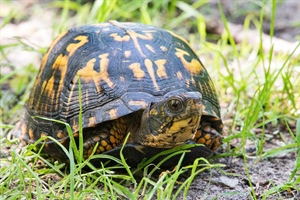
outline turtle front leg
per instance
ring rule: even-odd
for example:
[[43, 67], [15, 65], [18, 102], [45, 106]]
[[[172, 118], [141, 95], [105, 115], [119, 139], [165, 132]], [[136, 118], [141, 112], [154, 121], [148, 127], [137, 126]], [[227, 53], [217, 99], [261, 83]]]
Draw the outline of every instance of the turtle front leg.
[[213, 151], [217, 149], [221, 144], [222, 137], [216, 129], [212, 128], [210, 124], [205, 122], [202, 122], [200, 127], [197, 131], [194, 139], [192, 140], [195, 142], [201, 144], [203, 144]]
[[126, 125], [122, 122], [125, 120], [117, 120], [119, 119], [103, 123], [97, 127], [89, 128], [84, 130], [84, 146], [83, 150], [84, 156], [85, 159], [89, 157], [92, 153], [96, 145], [98, 145], [96, 149], [95, 154], [99, 154], [110, 150], [122, 144], [125, 137]]

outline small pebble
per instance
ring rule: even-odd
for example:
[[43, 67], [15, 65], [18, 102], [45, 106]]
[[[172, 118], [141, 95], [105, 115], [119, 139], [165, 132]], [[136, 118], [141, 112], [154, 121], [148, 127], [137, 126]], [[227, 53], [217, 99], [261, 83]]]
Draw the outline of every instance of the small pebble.
[[221, 185], [226, 186], [233, 189], [236, 188], [239, 182], [238, 179], [234, 178], [230, 178], [226, 176], [222, 176], [212, 179], [213, 182]]

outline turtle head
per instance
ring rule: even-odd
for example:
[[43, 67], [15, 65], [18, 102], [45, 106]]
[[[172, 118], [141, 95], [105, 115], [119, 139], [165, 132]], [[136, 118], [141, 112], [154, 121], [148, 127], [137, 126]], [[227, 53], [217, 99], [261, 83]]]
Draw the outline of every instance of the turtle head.
[[167, 95], [163, 100], [156, 102], [151, 102], [148, 106], [143, 112], [140, 129], [139, 129], [134, 137], [134, 142], [142, 145], [160, 148], [169, 148], [180, 145], [184, 144], [191, 140], [195, 137], [196, 132], [199, 127], [202, 113], [202, 95], [198, 92], [186, 92], [179, 94]]

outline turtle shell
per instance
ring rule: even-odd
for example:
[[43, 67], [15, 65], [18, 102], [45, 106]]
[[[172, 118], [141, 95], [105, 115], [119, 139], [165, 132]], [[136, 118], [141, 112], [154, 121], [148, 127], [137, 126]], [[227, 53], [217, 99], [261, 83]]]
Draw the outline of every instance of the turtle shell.
[[68, 139], [65, 124], [47, 120], [46, 118], [62, 121], [69, 124], [76, 137], [79, 130], [80, 112], [82, 116], [82, 129], [91, 128], [107, 121], [113, 120], [146, 108], [149, 103], [162, 100], [164, 95], [175, 90], [196, 91], [202, 93], [203, 103], [203, 114], [202, 118], [209, 122], [213, 128], [220, 132], [222, 128], [222, 122], [220, 118], [220, 109], [217, 95], [211, 79], [202, 63], [185, 39], [169, 31], [152, 26], [135, 23], [122, 23], [114, 21], [92, 25], [86, 25], [71, 29], [59, 35], [51, 45], [44, 57], [35, 83], [25, 107], [25, 112], [16, 129], [16, 134], [24, 141], [31, 143], [36, 141], [44, 135], [48, 135], [60, 140]]

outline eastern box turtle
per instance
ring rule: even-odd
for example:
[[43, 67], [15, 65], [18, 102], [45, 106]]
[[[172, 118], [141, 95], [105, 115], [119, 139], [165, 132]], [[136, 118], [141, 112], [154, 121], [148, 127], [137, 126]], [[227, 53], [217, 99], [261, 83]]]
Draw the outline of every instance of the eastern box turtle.
[[[34, 143], [43, 136], [52, 136], [68, 148], [69, 142], [69, 137], [64, 124], [48, 120], [44, 118], [59, 120], [69, 124], [72, 129], [74, 137], [78, 142], [80, 108], [82, 108], [82, 121], [84, 149], [83, 154], [85, 158], [89, 157], [97, 143], [96, 153], [105, 153], [117, 156], [126, 136], [130, 133], [124, 152], [129, 162], [136, 164], [143, 158], [152, 156], [162, 150], [192, 143], [200, 143], [206, 146], [196, 145], [190, 157], [194, 159], [198, 157], [208, 157], [221, 143], [221, 133], [223, 125], [220, 116], [220, 108], [216, 92], [212, 82], [206, 70], [185, 39], [171, 32], [156, 27], [135, 23], [121, 23], [114, 20], [107, 23], [83, 26], [68, 30], [57, 37], [51, 45], [43, 59], [38, 75], [30, 95], [22, 118], [13, 131], [25, 143]], [[48, 140], [43, 147], [44, 152], [65, 162], [66, 157], [63, 151], [52, 140]]]

